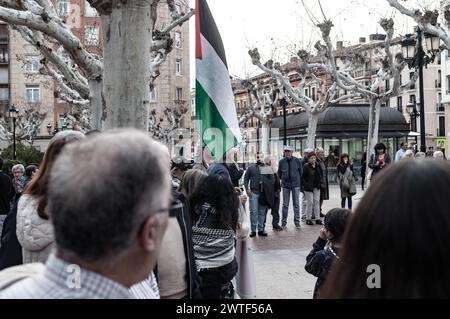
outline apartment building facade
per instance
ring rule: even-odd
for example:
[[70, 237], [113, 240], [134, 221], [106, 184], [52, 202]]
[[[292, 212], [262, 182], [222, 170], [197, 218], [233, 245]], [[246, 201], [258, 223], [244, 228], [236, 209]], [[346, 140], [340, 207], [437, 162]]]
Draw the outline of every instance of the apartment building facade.
[[[441, 90], [441, 83], [444, 83], [443, 63], [444, 59], [439, 56], [424, 71], [425, 115], [426, 146], [434, 146], [448, 132], [445, 109], [443, 105], [445, 96]], [[337, 42], [335, 53], [336, 63], [339, 69], [345, 65], [344, 57], [352, 53], [359, 53], [364, 59], [364, 63], [360, 63], [357, 68], [353, 70], [351, 75], [357, 82], [367, 86], [373, 83], [382, 62], [381, 58], [384, 53], [384, 43], [385, 35], [377, 34], [371, 34], [368, 41], [364, 38], [360, 38], [359, 44], [348, 47], [343, 47], [342, 42]], [[402, 115], [409, 127], [410, 134], [403, 133], [398, 135], [391, 131], [391, 136], [382, 139], [393, 151], [397, 148], [400, 141], [417, 142], [420, 146], [420, 118], [414, 118], [410, 113], [412, 103], [419, 110], [419, 84], [417, 80], [416, 84], [403, 91], [401, 95], [391, 98], [385, 106], [397, 109]], [[359, 152], [353, 152], [361, 155], [365, 146], [364, 138], [360, 141], [354, 141], [347, 145], [347, 139], [343, 142], [334, 137], [326, 140], [317, 140], [317, 146], [328, 146], [334, 143], [340, 145], [339, 150], [350, 150], [354, 144], [358, 145]], [[318, 89], [327, 90], [331, 84], [328, 77], [322, 74], [321, 79], [325, 84], [323, 88], [319, 88], [317, 84], [307, 81], [304, 94], [316, 100], [318, 99]], [[297, 127], [291, 134], [295, 131], [296, 136], [289, 137], [288, 142], [294, 145], [298, 152], [303, 149], [306, 141], [306, 131], [301, 135], [302, 128]], [[295, 58], [282, 67], [289, 74], [293, 87], [299, 87], [298, 77], [295, 73]], [[251, 119], [241, 127], [245, 135], [249, 135], [254, 138], [258, 123], [257, 119]], [[239, 112], [243, 105], [246, 105], [247, 95], [243, 89], [235, 89], [236, 106]], [[365, 98], [352, 98], [339, 101], [344, 105], [367, 105], [369, 101]], [[406, 67], [401, 74], [402, 85], [408, 83], [415, 71]], [[395, 54], [400, 51], [403, 38], [399, 37], [393, 40], [391, 50]], [[263, 83], [269, 81], [269, 75], [263, 74], [250, 79], [253, 83]], [[393, 79], [380, 84], [380, 94], [392, 88]], [[287, 109], [287, 114], [292, 117], [292, 113], [302, 112], [301, 107], [289, 105]], [[449, 86], [447, 100], [450, 105], [450, 62], [447, 67]], [[400, 118], [395, 116], [398, 127], [405, 127]], [[279, 118], [284, 114], [280, 106], [276, 111]], [[338, 96], [343, 96], [349, 93], [341, 90]], [[275, 118], [274, 122], [280, 127], [280, 121]], [[291, 120], [290, 126], [295, 125]]]

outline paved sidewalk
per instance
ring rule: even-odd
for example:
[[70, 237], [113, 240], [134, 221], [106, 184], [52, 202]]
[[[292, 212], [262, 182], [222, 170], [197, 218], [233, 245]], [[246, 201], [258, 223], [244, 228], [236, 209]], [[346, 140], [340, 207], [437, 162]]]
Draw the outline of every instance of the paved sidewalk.
[[[307, 299], [312, 298], [316, 278], [306, 272], [304, 268], [306, 261], [306, 257], [311, 249], [313, 243], [317, 238], [322, 225], [307, 226], [303, 222], [300, 230], [296, 229], [293, 222], [292, 202], [288, 217], [288, 230], [277, 232], [272, 231], [271, 224], [272, 219], [270, 213], [268, 214], [266, 226], [269, 236], [252, 239], [255, 270], [257, 286], [257, 298], [268, 299]], [[323, 207], [324, 213], [335, 207], [340, 207], [341, 202], [339, 186], [335, 185], [330, 185], [330, 200], [324, 202]], [[359, 186], [358, 192], [353, 198], [353, 210], [357, 206], [363, 194]]]

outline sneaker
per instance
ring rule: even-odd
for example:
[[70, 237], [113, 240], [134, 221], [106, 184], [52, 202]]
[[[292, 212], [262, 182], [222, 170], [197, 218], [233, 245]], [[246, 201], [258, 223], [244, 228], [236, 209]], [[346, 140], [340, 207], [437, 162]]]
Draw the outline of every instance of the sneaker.
[[285, 225], [283, 226], [282, 227], [283, 230], [287, 230], [287, 226]]
[[295, 229], [301, 229], [301, 225], [299, 224], [298, 223], [295, 227], [297, 228]]
[[269, 234], [265, 231], [259, 231], [258, 234], [258, 236], [267, 237], [268, 235]]
[[316, 225], [323, 225], [323, 224], [322, 220], [318, 219], [317, 221], [316, 219]]
[[301, 218], [301, 220], [305, 221], [306, 220], [306, 216], [304, 214]]
[[312, 221], [311, 220], [307, 220], [306, 223], [308, 225], [314, 225]]
[[280, 225], [275, 225], [274, 227], [273, 225], [273, 230], [276, 231], [283, 231], [283, 227], [279, 226]]
[[250, 235], [250, 238], [256, 237], [256, 232], [254, 232], [252, 231]]

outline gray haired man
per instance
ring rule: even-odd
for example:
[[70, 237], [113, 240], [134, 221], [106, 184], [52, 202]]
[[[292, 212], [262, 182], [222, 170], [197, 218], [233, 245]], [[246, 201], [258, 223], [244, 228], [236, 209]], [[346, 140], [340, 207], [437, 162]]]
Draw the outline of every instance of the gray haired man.
[[91, 138], [67, 146], [55, 162], [49, 184], [48, 208], [54, 228], [57, 249], [55, 255], [50, 255], [43, 272], [18, 282], [0, 292], [0, 298], [53, 299], [67, 298], [72, 299], [99, 299], [132, 298], [130, 287], [147, 279], [154, 268], [167, 222], [169, 209], [170, 185], [167, 152], [162, 144], [154, 141], [145, 133], [133, 130], [118, 130], [96, 135]]

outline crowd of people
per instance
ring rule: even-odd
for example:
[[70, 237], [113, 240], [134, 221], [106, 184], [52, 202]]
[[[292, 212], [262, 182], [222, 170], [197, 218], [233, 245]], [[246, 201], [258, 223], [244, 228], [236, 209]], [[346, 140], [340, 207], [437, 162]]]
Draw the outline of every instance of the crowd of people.
[[[273, 231], [284, 231], [288, 225], [289, 206], [292, 198], [294, 227], [301, 229], [302, 219], [307, 226], [322, 225], [319, 236], [306, 260], [305, 270], [318, 278], [313, 298], [347, 298], [450, 297], [447, 244], [440, 229], [450, 229], [449, 200], [443, 194], [450, 189], [450, 163], [411, 155], [403, 143], [395, 157], [396, 165], [392, 164], [385, 145], [377, 144], [366, 165], [371, 169], [370, 186], [353, 213], [352, 197], [356, 194], [356, 177], [351, 156], [341, 153], [337, 168], [342, 206], [323, 214], [322, 203], [329, 198], [328, 170], [322, 148], [304, 150], [302, 158], [294, 157], [292, 147], [285, 145], [283, 158], [278, 162], [258, 152], [254, 163], [244, 171], [236, 162], [237, 149], [230, 150], [219, 160], [201, 162], [191, 167], [182, 160], [170, 158], [168, 149], [145, 133], [133, 130], [116, 130], [86, 135], [71, 130], [60, 132], [53, 137], [39, 167], [13, 166], [13, 179], [0, 172], [0, 214], [6, 216], [2, 228], [0, 254], [0, 298], [77, 298], [214, 299], [232, 298], [234, 291], [232, 281], [239, 269], [235, 241], [256, 237], [267, 238], [266, 219], [270, 208]], [[378, 265], [382, 271], [379, 288], [375, 289], [367, 284], [368, 266]], [[247, 201], [250, 213], [249, 230], [244, 227]]]

